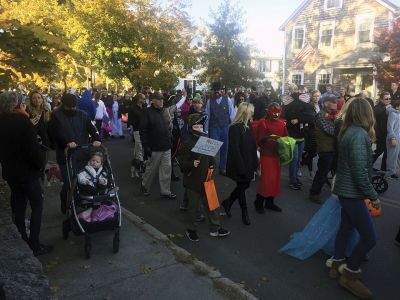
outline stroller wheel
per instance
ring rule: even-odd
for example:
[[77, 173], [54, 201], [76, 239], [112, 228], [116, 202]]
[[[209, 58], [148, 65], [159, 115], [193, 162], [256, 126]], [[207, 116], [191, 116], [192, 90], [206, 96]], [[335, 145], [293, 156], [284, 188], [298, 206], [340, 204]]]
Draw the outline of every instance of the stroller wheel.
[[84, 246], [85, 256], [88, 260], [90, 258], [91, 250], [91, 242], [90, 237], [86, 235], [85, 238], [85, 244]]
[[113, 252], [116, 253], [119, 251], [119, 229], [120, 228], [116, 229], [113, 240]]
[[70, 226], [70, 222], [67, 218], [67, 220], [64, 220], [62, 224], [62, 236], [63, 240], [67, 240], [69, 235], [69, 231], [71, 230]]
[[388, 183], [386, 179], [383, 176], [379, 175], [375, 175], [377, 176], [373, 176], [372, 180], [372, 184], [377, 193], [380, 194], [386, 192], [388, 188]]

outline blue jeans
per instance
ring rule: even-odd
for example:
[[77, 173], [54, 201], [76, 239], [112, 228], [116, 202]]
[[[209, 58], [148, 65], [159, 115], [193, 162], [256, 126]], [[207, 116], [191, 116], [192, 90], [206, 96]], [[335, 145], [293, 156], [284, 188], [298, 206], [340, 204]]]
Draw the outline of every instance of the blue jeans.
[[289, 178], [290, 184], [295, 184], [299, 183], [298, 175], [297, 175], [299, 167], [299, 163], [301, 159], [304, 147], [304, 141], [300, 141], [302, 142], [298, 142], [295, 144], [294, 153], [294, 157], [292, 161], [289, 166]]
[[209, 130], [209, 137], [212, 139], [218, 140], [222, 142], [223, 142], [223, 144], [220, 149], [220, 154], [219, 169], [222, 170], [226, 170], [227, 156], [228, 143], [228, 139], [229, 127], [227, 126], [225, 127], [210, 127]]
[[351, 238], [355, 230], [357, 230], [360, 236], [360, 240], [354, 248], [347, 262], [347, 266], [350, 270], [357, 271], [360, 267], [362, 262], [366, 255], [376, 244], [376, 233], [374, 224], [363, 198], [347, 198], [339, 196], [339, 199], [342, 206], [341, 215], [341, 224], [335, 240], [335, 252], [334, 259], [344, 259], [347, 245]]

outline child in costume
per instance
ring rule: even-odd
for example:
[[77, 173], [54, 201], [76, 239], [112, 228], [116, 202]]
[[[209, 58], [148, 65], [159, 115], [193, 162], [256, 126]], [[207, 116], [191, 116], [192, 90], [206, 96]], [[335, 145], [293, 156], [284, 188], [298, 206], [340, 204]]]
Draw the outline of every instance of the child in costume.
[[105, 154], [103, 148], [96, 148], [91, 152], [91, 156], [89, 161], [87, 165], [82, 170], [78, 172], [77, 179], [78, 177], [78, 183], [81, 190], [84, 194], [91, 195], [96, 195], [101, 194], [107, 189], [109, 175], [107, 171], [103, 166], [105, 159]]
[[278, 138], [289, 135], [288, 134], [285, 123], [280, 117], [281, 113], [281, 108], [279, 104], [275, 103], [271, 103], [268, 107], [268, 112], [267, 116], [264, 120], [260, 120], [256, 130], [256, 140], [260, 153], [261, 177], [258, 185], [256, 199], [254, 203], [256, 211], [261, 214], [265, 212], [264, 208], [279, 212], [282, 212], [281, 208], [274, 204], [274, 198], [281, 194], [281, 187], [280, 183], [281, 171], [280, 160], [278, 150], [278, 145], [276, 141]]
[[183, 185], [186, 189], [188, 202], [187, 210], [185, 216], [186, 236], [192, 241], [199, 241], [199, 238], [197, 234], [197, 227], [196, 218], [199, 201], [201, 201], [210, 224], [210, 236], [215, 237], [222, 237], [231, 234], [228, 230], [221, 228], [219, 216], [216, 210], [210, 211], [208, 207], [208, 203], [205, 197], [204, 183], [208, 174], [208, 169], [213, 167], [215, 165], [215, 161], [213, 157], [192, 152], [193, 148], [201, 136], [208, 136], [203, 131], [203, 126], [207, 119], [207, 115], [198, 113], [195, 113], [190, 115], [188, 119], [189, 133], [190, 133], [188, 138], [179, 149], [178, 158], [181, 170], [183, 174]]

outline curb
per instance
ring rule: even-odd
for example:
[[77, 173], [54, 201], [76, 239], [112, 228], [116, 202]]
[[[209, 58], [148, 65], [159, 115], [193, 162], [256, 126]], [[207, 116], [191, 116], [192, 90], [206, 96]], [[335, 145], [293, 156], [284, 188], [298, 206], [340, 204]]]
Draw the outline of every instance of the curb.
[[214, 288], [215, 288], [231, 299], [238, 300], [257, 300], [257, 298], [246, 290], [240, 285], [227, 278], [223, 277], [219, 270], [209, 266], [196, 258], [189, 252], [173, 243], [167, 236], [149, 224], [144, 221], [138, 216], [121, 206], [122, 213], [126, 218], [140, 229], [155, 239], [165, 244], [172, 252], [178, 262], [188, 265], [191, 270], [199, 275], [206, 276], [212, 280]]

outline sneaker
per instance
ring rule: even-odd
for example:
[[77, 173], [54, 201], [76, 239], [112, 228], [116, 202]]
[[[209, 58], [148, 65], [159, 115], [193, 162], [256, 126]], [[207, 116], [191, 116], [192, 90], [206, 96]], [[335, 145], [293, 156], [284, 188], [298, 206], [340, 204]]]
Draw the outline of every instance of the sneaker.
[[175, 194], [171, 193], [169, 194], [162, 194], [160, 195], [162, 198], [171, 199], [171, 200], [176, 199], [177, 196]]
[[297, 181], [296, 185], [301, 186], [303, 186], [303, 183], [301, 181]]
[[52, 252], [52, 251], [54, 247], [51, 245], [46, 245], [40, 244], [38, 248], [34, 249], [33, 248], [33, 253], [35, 257], [42, 255], [48, 254], [48, 253]]
[[296, 184], [289, 184], [289, 187], [294, 190], [300, 190], [300, 186]]
[[199, 240], [199, 238], [196, 231], [191, 230], [187, 230], [186, 233], [186, 235], [190, 241], [194, 242], [198, 242]]
[[150, 196], [150, 192], [147, 190], [143, 184], [141, 184], [141, 191], [144, 196]]
[[212, 231], [210, 232], [210, 236], [215, 237], [222, 237], [230, 235], [230, 231], [229, 231], [225, 229], [221, 228], [216, 231]]

